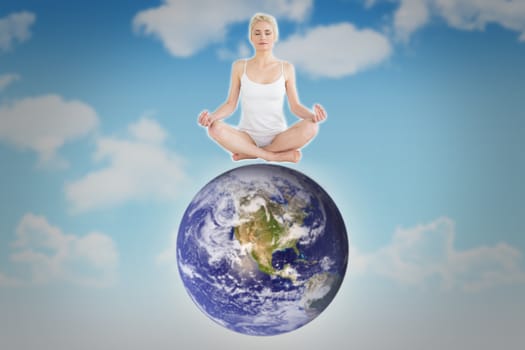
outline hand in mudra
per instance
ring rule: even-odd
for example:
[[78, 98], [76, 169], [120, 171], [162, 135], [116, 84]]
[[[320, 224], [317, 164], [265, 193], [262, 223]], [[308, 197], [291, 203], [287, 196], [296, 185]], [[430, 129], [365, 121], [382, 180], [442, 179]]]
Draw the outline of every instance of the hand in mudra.
[[321, 122], [327, 118], [327, 114], [323, 107], [319, 104], [315, 104], [313, 109], [314, 115], [315, 116], [311, 119], [316, 123]]
[[199, 124], [204, 127], [209, 127], [214, 121], [212, 115], [208, 110], [204, 110], [199, 114], [198, 121]]

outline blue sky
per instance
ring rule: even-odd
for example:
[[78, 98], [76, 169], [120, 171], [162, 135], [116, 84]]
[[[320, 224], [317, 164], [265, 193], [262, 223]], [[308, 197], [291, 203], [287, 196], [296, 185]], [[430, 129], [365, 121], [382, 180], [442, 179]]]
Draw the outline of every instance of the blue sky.
[[[525, 340], [521, 327], [525, 322], [525, 222], [525, 156], [525, 1], [473, 0], [220, 1], [88, 1], [3, 1], [0, 7], [0, 163], [0, 347], [12, 349], [173, 348], [187, 349], [215, 347], [286, 348], [299, 344], [304, 349], [353, 345], [357, 348], [497, 348], [517, 349]], [[337, 297], [319, 318], [295, 332], [265, 339], [241, 336], [219, 327], [199, 312], [183, 288], [176, 269], [174, 246], [179, 220], [192, 197], [207, 182], [224, 171], [250, 162], [235, 163], [207, 137], [195, 121], [200, 110], [216, 108], [226, 97], [232, 60], [252, 55], [246, 34], [249, 18], [259, 10], [276, 15], [281, 35], [275, 54], [295, 64], [299, 94], [304, 105], [323, 104], [329, 114], [316, 139], [304, 149], [301, 163], [289, 166], [304, 172], [325, 188], [339, 206], [350, 234], [351, 254], [347, 276]], [[238, 110], [229, 120], [234, 125], [240, 116]], [[290, 124], [296, 118], [285, 108]]]

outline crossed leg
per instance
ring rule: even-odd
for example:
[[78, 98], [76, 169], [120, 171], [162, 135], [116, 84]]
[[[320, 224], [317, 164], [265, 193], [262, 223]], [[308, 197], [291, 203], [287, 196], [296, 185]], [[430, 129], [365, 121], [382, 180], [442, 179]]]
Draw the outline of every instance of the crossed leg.
[[246, 158], [260, 158], [267, 161], [286, 162], [298, 162], [300, 158], [300, 153], [296, 150], [289, 150], [281, 152], [270, 151], [263, 148], [258, 147], [248, 134], [237, 129], [221, 121], [216, 121], [208, 128], [209, 136], [225, 149], [234, 154], [233, 159], [237, 160], [234, 155], [238, 154], [242, 154], [246, 156]]
[[309, 120], [302, 120], [293, 125], [289, 128], [275, 137], [271, 144], [265, 147], [258, 147], [248, 134], [238, 130], [220, 121], [212, 124], [209, 128], [209, 135], [224, 148], [231, 152], [233, 160], [251, 159], [260, 158], [269, 161], [274, 161], [281, 162], [286, 161], [295, 163], [299, 161], [301, 156], [299, 149], [306, 145], [309, 141], [315, 137], [318, 131], [318, 124]]
[[265, 147], [263, 149], [273, 152], [280, 152], [293, 150], [297, 150], [303, 147], [317, 135], [318, 131], [318, 124], [310, 120], [301, 120], [293, 125], [289, 128], [276, 136], [272, 143]]

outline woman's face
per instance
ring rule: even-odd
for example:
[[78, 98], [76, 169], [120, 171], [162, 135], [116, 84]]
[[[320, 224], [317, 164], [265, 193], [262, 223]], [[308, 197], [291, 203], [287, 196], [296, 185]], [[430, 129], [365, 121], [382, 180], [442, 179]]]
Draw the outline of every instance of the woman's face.
[[271, 50], [275, 41], [275, 34], [273, 30], [273, 26], [269, 23], [265, 21], [260, 21], [255, 23], [252, 29], [251, 34], [251, 40], [252, 44], [256, 50]]

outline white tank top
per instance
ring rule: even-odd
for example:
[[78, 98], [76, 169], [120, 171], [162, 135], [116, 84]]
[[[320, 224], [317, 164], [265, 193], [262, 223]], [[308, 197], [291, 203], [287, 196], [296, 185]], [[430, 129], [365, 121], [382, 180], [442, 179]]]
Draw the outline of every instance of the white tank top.
[[244, 72], [241, 78], [241, 116], [239, 128], [251, 134], [258, 135], [266, 135], [279, 133], [286, 130], [287, 126], [283, 110], [284, 96], [286, 92], [283, 64], [281, 62], [281, 75], [276, 81], [266, 84], [257, 83], [250, 80], [246, 74], [246, 65], [247, 61], [245, 61]]

